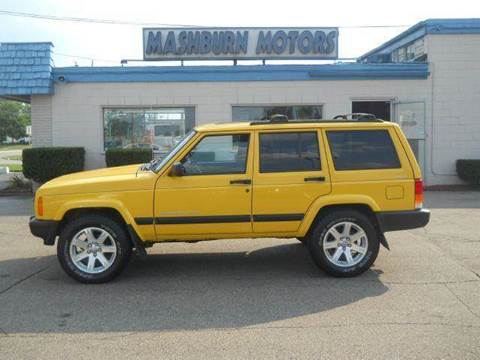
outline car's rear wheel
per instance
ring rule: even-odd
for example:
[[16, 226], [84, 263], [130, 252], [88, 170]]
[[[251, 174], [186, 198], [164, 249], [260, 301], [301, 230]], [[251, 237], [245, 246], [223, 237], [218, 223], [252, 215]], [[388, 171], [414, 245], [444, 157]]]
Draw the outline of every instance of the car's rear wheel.
[[57, 247], [57, 256], [63, 269], [73, 278], [78, 281], [85, 283], [100, 283], [109, 281], [116, 277], [127, 266], [132, 250], [131, 243], [127, 233], [122, 226], [112, 219], [108, 217], [99, 215], [78, 218], [66, 224], [60, 235]]
[[367, 216], [357, 211], [351, 210], [338, 210], [330, 213], [319, 221], [308, 238], [308, 247], [311, 255], [315, 263], [323, 270], [331, 275], [339, 277], [349, 277], [358, 275], [369, 269], [377, 257], [379, 250], [379, 235], [375, 227]]

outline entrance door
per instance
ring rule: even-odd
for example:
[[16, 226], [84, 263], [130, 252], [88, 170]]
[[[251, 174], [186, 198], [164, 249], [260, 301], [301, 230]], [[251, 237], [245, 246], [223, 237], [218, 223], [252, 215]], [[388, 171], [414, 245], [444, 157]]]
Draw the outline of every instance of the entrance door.
[[225, 134], [205, 134], [180, 161], [184, 168], [184, 176], [171, 176], [164, 174], [157, 182], [155, 192], [155, 230], [158, 239], [175, 239], [175, 235], [181, 238], [190, 235], [206, 235], [214, 238], [220, 234], [248, 234], [252, 232], [251, 217], [252, 158], [253, 150], [250, 133], [233, 133]]
[[352, 113], [366, 113], [375, 115], [379, 119], [387, 121], [391, 121], [391, 115], [390, 113], [391, 105], [390, 101], [352, 101]]
[[395, 122], [399, 124], [408, 140], [418, 162], [423, 174], [425, 174], [424, 168], [425, 148], [425, 140], [426, 136], [425, 127], [425, 103], [422, 101], [413, 101], [411, 102], [397, 102], [393, 104], [395, 120]]

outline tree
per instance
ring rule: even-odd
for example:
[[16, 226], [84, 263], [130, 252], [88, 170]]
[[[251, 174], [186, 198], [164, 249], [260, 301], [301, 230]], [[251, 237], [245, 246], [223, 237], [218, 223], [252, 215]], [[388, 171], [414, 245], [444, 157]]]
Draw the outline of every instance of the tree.
[[4, 141], [7, 136], [16, 139], [26, 135], [26, 126], [31, 124], [30, 106], [31, 105], [14, 101], [0, 99], [0, 141]]

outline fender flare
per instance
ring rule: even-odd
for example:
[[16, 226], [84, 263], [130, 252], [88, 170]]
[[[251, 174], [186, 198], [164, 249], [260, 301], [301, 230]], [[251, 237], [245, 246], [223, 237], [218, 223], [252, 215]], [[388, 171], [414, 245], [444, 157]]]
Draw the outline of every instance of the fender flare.
[[344, 205], [365, 205], [369, 207], [374, 213], [380, 210], [379, 206], [374, 199], [366, 195], [349, 194], [337, 195], [330, 195], [322, 196], [316, 199], [310, 206], [307, 211], [301, 224], [298, 231], [300, 236], [304, 236], [307, 234], [321, 209], [327, 206]]
[[55, 214], [55, 219], [59, 221], [63, 220], [67, 212], [73, 210], [89, 209], [94, 208], [103, 208], [112, 209], [118, 212], [123, 219], [127, 227], [128, 232], [131, 237], [131, 232], [133, 231], [137, 237], [132, 240], [135, 244], [138, 240], [143, 241], [139, 236], [139, 231], [138, 226], [135, 222], [133, 217], [121, 201], [117, 200], [110, 199], [106, 200], [96, 199], [92, 199], [84, 200], [80, 199], [78, 200], [68, 201], [62, 204], [57, 210]]

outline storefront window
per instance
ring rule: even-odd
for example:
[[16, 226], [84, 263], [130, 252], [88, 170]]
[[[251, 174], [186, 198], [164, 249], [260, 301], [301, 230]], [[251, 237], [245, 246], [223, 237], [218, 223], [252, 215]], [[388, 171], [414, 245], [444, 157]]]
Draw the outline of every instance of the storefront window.
[[104, 108], [104, 146], [105, 150], [112, 148], [152, 148], [156, 157], [161, 156], [168, 152], [184, 135], [194, 127], [194, 107], [189, 107], [185, 108]]
[[246, 121], [265, 120], [276, 114], [286, 115], [290, 120], [309, 119], [322, 119], [323, 115], [323, 105], [290, 105], [288, 106], [232, 106], [232, 115], [233, 121]]

